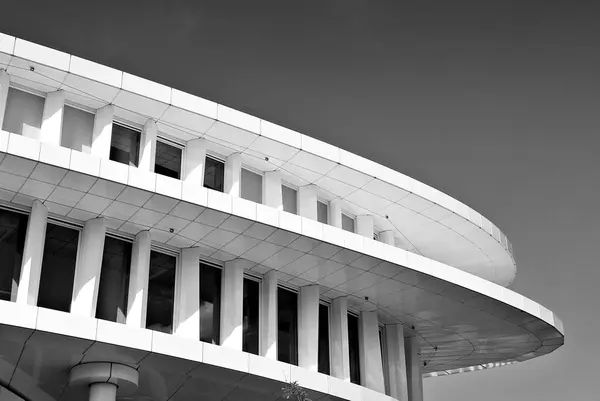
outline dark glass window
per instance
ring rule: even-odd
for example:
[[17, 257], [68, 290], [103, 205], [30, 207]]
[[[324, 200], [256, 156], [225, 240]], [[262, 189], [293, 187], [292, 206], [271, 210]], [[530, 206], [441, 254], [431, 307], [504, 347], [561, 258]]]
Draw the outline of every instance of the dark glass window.
[[174, 291], [175, 285], [176, 263], [176, 257], [160, 253], [155, 251], [151, 251], [148, 287], [148, 294], [146, 324], [146, 328], [157, 331], [172, 333], [173, 323]]
[[182, 159], [182, 149], [159, 141], [157, 141], [156, 145], [155, 168], [155, 173], [167, 176], [176, 179], [180, 179]]
[[284, 362], [296, 365], [298, 357], [297, 352], [298, 348], [297, 337], [297, 293], [278, 287], [278, 360]]
[[384, 329], [380, 327], [379, 330], [379, 338], [381, 354], [381, 358], [383, 367], [384, 379], [384, 385], [386, 393], [388, 396], [390, 391], [389, 382], [389, 372], [387, 364], [387, 360], [385, 340], [385, 334]]
[[6, 105], [5, 114], [2, 130], [13, 133], [33, 138], [39, 138], [41, 126], [45, 99], [42, 97], [18, 90], [14, 88], [9, 88]]
[[262, 191], [263, 179], [262, 175], [253, 172], [242, 168], [241, 171], [240, 197], [258, 203], [262, 203]]
[[297, 214], [297, 192], [296, 190], [285, 185], [282, 185], [282, 198], [283, 210], [290, 213]]
[[258, 355], [259, 347], [259, 283], [256, 281], [248, 279], [244, 279], [243, 286], [243, 351], [246, 352]]
[[69, 106], [65, 106], [64, 109], [62, 134], [61, 137], [61, 146], [69, 148], [81, 152], [89, 154], [91, 153], [91, 145], [93, 132], [94, 114], [75, 108]]
[[317, 221], [322, 222], [320, 223], [328, 224], [328, 206], [325, 202], [317, 201]]
[[318, 372], [329, 375], [330, 373], [330, 364], [329, 341], [329, 307], [320, 303], [319, 308], [318, 345]]
[[360, 384], [360, 370], [359, 347], [359, 321], [357, 317], [348, 313], [348, 336], [350, 367], [350, 378], [351, 382], [356, 384]]
[[65, 312], [69, 312], [71, 304], [78, 246], [79, 231], [71, 228], [48, 223], [46, 231], [45, 241], [38, 298], [38, 306]]
[[351, 232], [355, 232], [355, 219], [345, 214], [342, 214], [342, 229]]
[[133, 166], [137, 166], [139, 161], [139, 157], [140, 139], [141, 133], [133, 129], [114, 123], [113, 122], [112, 130], [110, 154], [109, 158], [114, 161]]
[[215, 190], [216, 191], [223, 192], [224, 188], [224, 163], [218, 160], [211, 157], [206, 157], [205, 164], [204, 187]]
[[220, 334], [220, 309], [221, 287], [221, 270], [208, 264], [200, 263], [200, 340], [206, 342], [214, 344], [220, 344], [219, 340]]
[[107, 320], [120, 323], [125, 323], [127, 307], [128, 293], [132, 247], [131, 243], [120, 240], [110, 237], [105, 238], [97, 305], [96, 318]]
[[14, 301], [16, 297], [21, 268], [24, 245], [28, 219], [27, 215], [0, 209], [0, 300], [10, 301]]

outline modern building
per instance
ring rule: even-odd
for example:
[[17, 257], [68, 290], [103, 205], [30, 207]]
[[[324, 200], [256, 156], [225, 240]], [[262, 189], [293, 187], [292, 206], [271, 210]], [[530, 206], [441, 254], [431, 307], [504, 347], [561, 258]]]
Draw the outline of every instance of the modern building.
[[329, 144], [179, 90], [0, 33], [0, 369], [1, 400], [76, 401], [151, 400], [155, 401], [280, 400], [285, 382], [297, 381], [314, 400], [422, 400], [422, 378], [495, 367], [548, 354], [563, 344], [563, 326], [555, 313], [507, 288], [517, 273], [511, 243], [493, 223], [463, 203], [400, 173]]

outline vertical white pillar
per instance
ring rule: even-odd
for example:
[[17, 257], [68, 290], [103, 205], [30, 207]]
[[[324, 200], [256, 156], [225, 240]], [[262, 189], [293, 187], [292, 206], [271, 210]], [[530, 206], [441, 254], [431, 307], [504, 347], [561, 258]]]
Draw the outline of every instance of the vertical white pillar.
[[263, 183], [263, 203], [268, 206], [272, 207], [278, 210], [283, 210], [282, 184], [281, 179], [281, 173], [279, 170], [266, 172], [265, 171]]
[[138, 167], [147, 171], [154, 172], [156, 147], [157, 129], [156, 121], [148, 120], [145, 124], [141, 134], [140, 143], [140, 155]]
[[360, 215], [356, 217], [356, 233], [365, 237], [372, 239], [374, 234], [373, 217], [372, 215]]
[[241, 166], [242, 158], [240, 153], [234, 153], [227, 158], [225, 163], [224, 170], [224, 192], [232, 196], [240, 197], [241, 179]]
[[243, 343], [243, 266], [240, 259], [227, 262], [223, 266], [221, 282], [221, 306], [220, 329], [220, 339], [221, 345], [241, 351]]
[[312, 184], [305, 186], [299, 187], [298, 192], [298, 211], [300, 216], [313, 220], [317, 221], [317, 186]]
[[186, 143], [185, 152], [184, 182], [191, 183], [196, 186], [202, 187], [204, 183], [204, 177], [206, 153], [206, 140], [198, 138], [198, 139], [191, 140]]
[[105, 106], [105, 107], [98, 109], [95, 115], [94, 120], [92, 136], [91, 154], [101, 159], [109, 159], [112, 134], [112, 127], [114, 115], [114, 106], [110, 105]]
[[118, 387], [116, 384], [105, 382], [97, 382], [89, 385], [89, 401], [115, 401]]
[[23, 253], [19, 284], [16, 303], [27, 305], [37, 306], [37, 302], [40, 283], [42, 263], [45, 240], [48, 210], [37, 198], [33, 203], [31, 213], [28, 220], [26, 235]]
[[277, 360], [277, 333], [278, 329], [277, 308], [277, 273], [274, 269], [264, 274], [261, 289], [262, 294], [261, 301], [261, 312], [259, 316], [260, 322], [259, 330], [261, 335], [259, 337], [260, 341], [260, 355], [273, 360]]
[[319, 321], [319, 301], [320, 293], [318, 285], [305, 286], [300, 288], [298, 308], [298, 366], [310, 370], [318, 372], [318, 337], [319, 329], [318, 325]]
[[329, 225], [339, 228], [342, 228], [342, 201], [339, 197], [330, 201], [328, 217], [329, 221]]
[[349, 349], [348, 336], [348, 322], [347, 297], [340, 297], [333, 300], [331, 305], [330, 320], [330, 335], [331, 341], [330, 345], [331, 353], [331, 375], [345, 381], [350, 381]]
[[3, 126], [3, 122], [6, 110], [7, 100], [10, 82], [10, 75], [4, 70], [0, 70], [0, 131]]
[[399, 324], [386, 325], [386, 328], [387, 358], [390, 392], [390, 396], [399, 401], [409, 401], [408, 394], [407, 371], [406, 357], [405, 353], [404, 334], [403, 326]]
[[74, 277], [72, 301], [71, 306], [71, 313], [89, 317], [94, 317], [96, 312], [104, 246], [106, 230], [105, 222], [104, 218], [97, 218], [86, 221], [81, 236], [81, 241], [79, 251], [77, 255], [76, 269]]
[[149, 231], [141, 231], [136, 236], [133, 243], [129, 284], [126, 324], [134, 327], [145, 328], [146, 324], [146, 316], [148, 292], [149, 271], [150, 267], [151, 237]]
[[373, 390], [381, 393], [385, 393], [385, 388], [379, 336], [379, 331], [377, 311], [371, 311], [369, 312], [361, 312], [359, 320], [359, 352], [361, 383], [365, 386]]
[[394, 246], [395, 244], [395, 240], [394, 231], [392, 230], [388, 230], [380, 232], [379, 236], [379, 240], [384, 243], [390, 245]]
[[420, 346], [418, 337], [414, 336], [405, 340], [406, 362], [407, 366], [408, 396], [410, 401], [423, 401], [422, 370], [422, 362], [420, 356]]
[[65, 92], [61, 90], [49, 93], [48, 93], [46, 98], [44, 104], [41, 128], [41, 136], [40, 140], [58, 146], [61, 144], [62, 131], [64, 108]]
[[199, 248], [185, 248], [181, 250], [181, 268], [177, 270], [175, 295], [177, 304], [175, 308], [177, 312], [174, 324], [174, 334], [180, 336], [196, 340], [200, 339], [200, 303], [199, 299], [200, 285], [200, 273], [199, 266], [200, 252]]

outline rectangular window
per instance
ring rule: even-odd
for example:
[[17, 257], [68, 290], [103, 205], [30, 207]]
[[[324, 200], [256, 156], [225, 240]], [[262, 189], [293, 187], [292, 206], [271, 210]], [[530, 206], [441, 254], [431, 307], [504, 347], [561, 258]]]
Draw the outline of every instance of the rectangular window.
[[282, 185], [282, 198], [283, 210], [290, 213], [297, 214], [297, 191], [294, 189], [285, 185]]
[[177, 258], [173, 256], [160, 253], [155, 251], [151, 251], [150, 258], [150, 264], [148, 286], [148, 294], [146, 324], [147, 329], [168, 333], [172, 333], [173, 323], [174, 294]]
[[245, 278], [243, 284], [243, 351], [257, 355], [259, 351], [259, 291], [260, 283], [251, 279]]
[[33, 138], [39, 139], [45, 100], [43, 97], [35, 95], [13, 88], [9, 88], [2, 130], [13, 133]]
[[49, 223], [48, 222], [46, 231], [38, 299], [38, 306], [65, 312], [69, 312], [71, 304], [78, 247], [79, 231], [75, 229]]
[[96, 318], [121, 323], [125, 323], [126, 319], [130, 270], [132, 247], [131, 243], [107, 236], [105, 240], [103, 253], [96, 314]]
[[322, 304], [319, 305], [318, 330], [318, 372], [329, 375], [330, 373], [330, 362], [329, 339], [329, 306]]
[[328, 207], [327, 203], [321, 201], [317, 201], [317, 221], [318, 221], [324, 224], [328, 224]]
[[224, 162], [211, 157], [207, 156], [205, 162], [204, 187], [211, 189], [216, 191], [223, 192], [224, 188]]
[[141, 132], [128, 127], [113, 122], [112, 130], [110, 154], [109, 158], [114, 161], [132, 166], [138, 167]]
[[157, 141], [156, 145], [155, 168], [155, 173], [177, 179], [180, 179], [181, 175], [182, 155], [182, 149], [168, 144], [161, 141]]
[[345, 214], [342, 214], [342, 229], [351, 232], [355, 232], [355, 219]]
[[359, 321], [357, 317], [348, 313], [348, 342], [349, 348], [350, 370], [350, 381], [356, 384], [360, 384], [360, 370], [359, 347]]
[[63, 126], [61, 140], [61, 146], [85, 153], [90, 154], [91, 152], [91, 148], [94, 119], [94, 115], [76, 108], [64, 106]]
[[284, 362], [297, 365], [298, 354], [297, 329], [297, 293], [279, 287], [277, 293], [278, 299], [277, 303], [278, 307], [278, 360]]
[[9, 301], [15, 301], [20, 275], [24, 245], [27, 227], [28, 217], [27, 215], [0, 209], [0, 300]]
[[219, 268], [200, 262], [200, 340], [206, 342], [219, 345], [220, 327], [221, 270]]
[[262, 191], [263, 179], [262, 175], [253, 172], [243, 168], [242, 167], [241, 174], [240, 197], [257, 203], [262, 203]]

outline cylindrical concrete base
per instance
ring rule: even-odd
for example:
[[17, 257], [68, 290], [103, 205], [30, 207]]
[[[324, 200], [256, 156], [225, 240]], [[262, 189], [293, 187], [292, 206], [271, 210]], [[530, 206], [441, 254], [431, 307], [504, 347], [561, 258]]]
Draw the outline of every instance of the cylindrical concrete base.
[[117, 385], [112, 383], [92, 383], [89, 387], [89, 401], [116, 401]]

